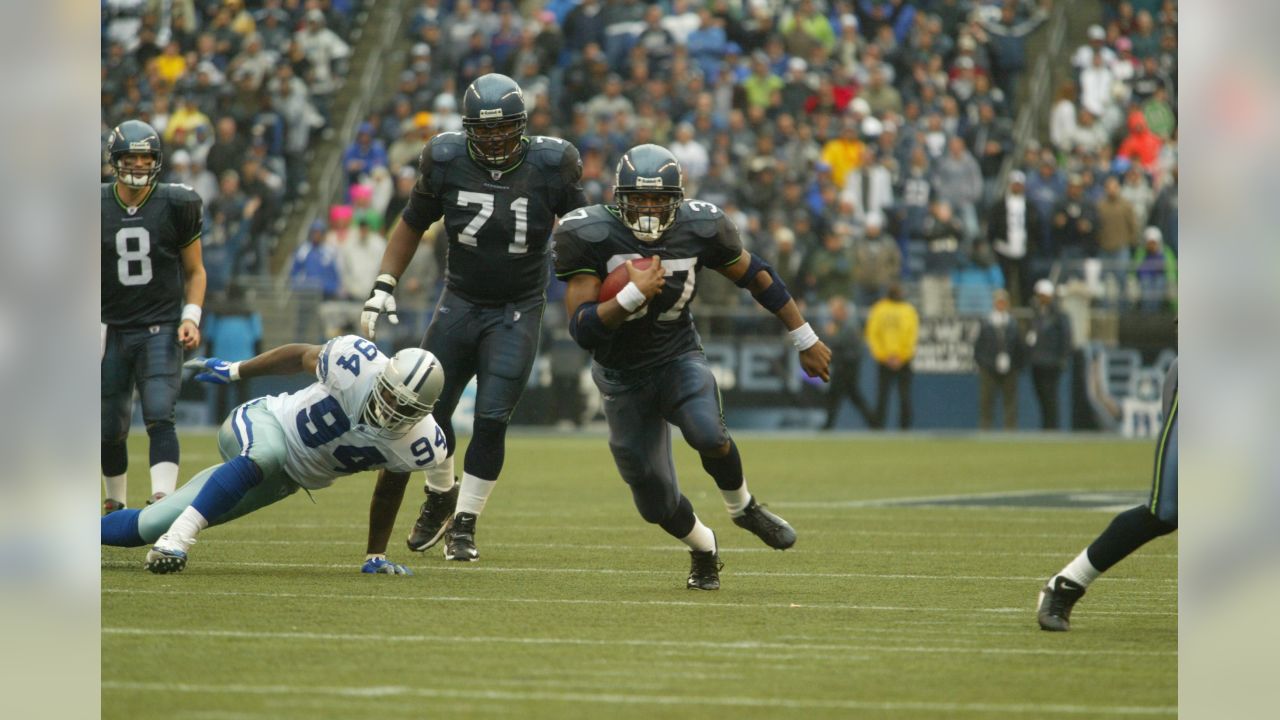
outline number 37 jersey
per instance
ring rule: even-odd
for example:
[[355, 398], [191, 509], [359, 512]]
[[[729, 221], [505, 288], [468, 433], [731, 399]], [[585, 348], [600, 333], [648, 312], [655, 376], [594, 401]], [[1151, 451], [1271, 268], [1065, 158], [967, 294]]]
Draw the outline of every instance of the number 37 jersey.
[[525, 150], [521, 161], [505, 171], [494, 171], [470, 158], [466, 136], [455, 131], [435, 135], [419, 156], [419, 178], [401, 219], [420, 234], [442, 216], [448, 240], [447, 288], [467, 302], [484, 305], [498, 305], [530, 299], [543, 293], [548, 279], [547, 250], [555, 218], [587, 204], [581, 185], [581, 161], [576, 147], [560, 138], [537, 136], [524, 138]]
[[433, 466], [446, 455], [445, 435], [429, 414], [402, 436], [394, 437], [363, 420], [363, 410], [378, 377], [389, 361], [373, 343], [356, 336], [342, 336], [330, 340], [323, 348], [316, 366], [317, 382], [299, 391], [263, 398], [262, 402], [283, 428], [287, 445], [285, 470], [295, 482], [307, 489], [320, 489], [330, 485], [339, 477], [369, 470], [386, 469], [399, 472], [422, 470]]
[[116, 193], [115, 183], [105, 183], [101, 191], [101, 225], [102, 235], [101, 258], [101, 323], [117, 326], [136, 326], [178, 322], [184, 300], [184, 277], [181, 258], [181, 249], [200, 239], [202, 222], [202, 201], [190, 187], [165, 183], [155, 183], [140, 204], [131, 212]]

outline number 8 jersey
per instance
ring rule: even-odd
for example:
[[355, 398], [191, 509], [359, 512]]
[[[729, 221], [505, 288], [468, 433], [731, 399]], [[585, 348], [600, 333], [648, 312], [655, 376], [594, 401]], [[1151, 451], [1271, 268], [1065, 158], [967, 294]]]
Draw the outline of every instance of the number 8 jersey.
[[354, 473], [385, 468], [397, 472], [422, 470], [435, 465], [446, 453], [446, 438], [431, 415], [427, 415], [401, 436], [394, 437], [366, 421], [363, 414], [378, 377], [390, 361], [374, 344], [360, 337], [347, 335], [332, 339], [323, 348], [316, 366], [317, 382], [297, 392], [266, 397], [259, 400], [283, 428], [287, 446], [286, 472], [298, 484], [307, 489], [319, 489], [331, 485], [335, 479]]
[[131, 210], [120, 200], [113, 182], [103, 184], [101, 192], [101, 224], [102, 236], [101, 259], [101, 323], [114, 326], [144, 326], [178, 322], [184, 300], [184, 278], [181, 257], [181, 249], [200, 239], [203, 215], [201, 198], [188, 186], [154, 182], [140, 204]]
[[534, 298], [544, 293], [548, 279], [547, 249], [555, 218], [587, 204], [580, 182], [582, 170], [579, 153], [571, 143], [558, 138], [539, 136], [524, 137], [525, 150], [520, 160], [505, 170], [492, 169], [470, 158], [466, 137], [460, 132], [446, 132], [435, 135], [419, 156], [419, 178], [401, 219], [419, 235], [443, 215], [448, 241], [447, 290], [468, 302], [483, 305], [499, 305]]

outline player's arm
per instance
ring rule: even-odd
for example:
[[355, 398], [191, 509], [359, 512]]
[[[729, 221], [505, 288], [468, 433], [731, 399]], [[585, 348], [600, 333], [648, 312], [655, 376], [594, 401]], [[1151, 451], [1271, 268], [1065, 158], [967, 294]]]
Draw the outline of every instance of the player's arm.
[[643, 270], [637, 269], [630, 260], [625, 263], [630, 281], [615, 297], [603, 302], [598, 301], [602, 281], [596, 275], [589, 273], [574, 274], [569, 277], [564, 301], [569, 320], [570, 333], [576, 342], [584, 348], [590, 350], [607, 340], [629, 315], [643, 306], [659, 292], [665, 283], [660, 258], [653, 256], [650, 266]]
[[200, 346], [200, 337], [199, 328], [207, 284], [207, 278], [202, 259], [202, 249], [200, 235], [202, 224], [202, 206], [198, 198], [187, 210], [187, 220], [192, 237], [180, 250], [180, 259], [184, 274], [185, 300], [178, 332], [178, 338], [184, 349], [190, 350]]
[[184, 367], [203, 370], [194, 377], [198, 381], [219, 384], [226, 384], [250, 377], [306, 373], [314, 375], [324, 346], [311, 344], [293, 343], [274, 348], [245, 361], [227, 362], [218, 358], [196, 358], [185, 363]]
[[789, 332], [793, 342], [800, 352], [801, 364], [807, 375], [829, 381], [829, 367], [831, 351], [819, 338], [806, 321], [775, 269], [757, 255], [741, 250], [737, 258], [715, 269], [738, 286], [749, 291], [759, 304], [779, 318]]

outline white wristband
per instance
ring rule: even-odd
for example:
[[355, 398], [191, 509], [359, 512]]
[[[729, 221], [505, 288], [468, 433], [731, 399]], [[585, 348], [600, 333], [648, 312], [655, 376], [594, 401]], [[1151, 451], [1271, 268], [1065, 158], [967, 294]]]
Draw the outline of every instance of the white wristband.
[[789, 332], [794, 345], [799, 351], [803, 352], [819, 342], [819, 337], [813, 330], [808, 322]]
[[181, 315], [181, 320], [185, 321], [189, 320], [199, 327], [202, 317], [202, 307], [193, 303], [188, 303], [183, 308]]
[[643, 294], [633, 282], [629, 282], [616, 296], [617, 303], [628, 312], [633, 312], [647, 301]]
[[240, 374], [239, 369], [241, 364], [240, 360], [229, 364], [228, 369], [228, 376], [231, 381], [240, 381]]

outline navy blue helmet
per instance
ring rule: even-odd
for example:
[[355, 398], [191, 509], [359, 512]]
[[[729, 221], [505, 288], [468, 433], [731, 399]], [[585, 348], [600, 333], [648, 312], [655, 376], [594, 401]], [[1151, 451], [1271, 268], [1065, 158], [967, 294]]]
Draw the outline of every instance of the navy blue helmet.
[[[159, 174], [162, 166], [163, 154], [160, 136], [152, 126], [140, 120], [128, 120], [115, 127], [110, 134], [108, 151], [110, 163], [114, 170], [117, 179], [124, 184], [133, 187], [145, 187], [151, 184]], [[125, 156], [132, 154], [149, 155], [153, 161], [149, 169], [144, 172], [135, 167], [127, 169], [121, 166]]]
[[682, 168], [673, 154], [665, 148], [651, 143], [630, 148], [618, 162], [615, 179], [615, 200], [623, 222], [641, 241], [656, 242], [675, 220], [676, 213], [684, 197]]
[[522, 139], [527, 125], [527, 115], [522, 91], [516, 82], [503, 74], [491, 73], [479, 77], [470, 84], [464, 94], [462, 105], [463, 125], [473, 157], [485, 164], [498, 168], [506, 167], [518, 159], [523, 151]]

